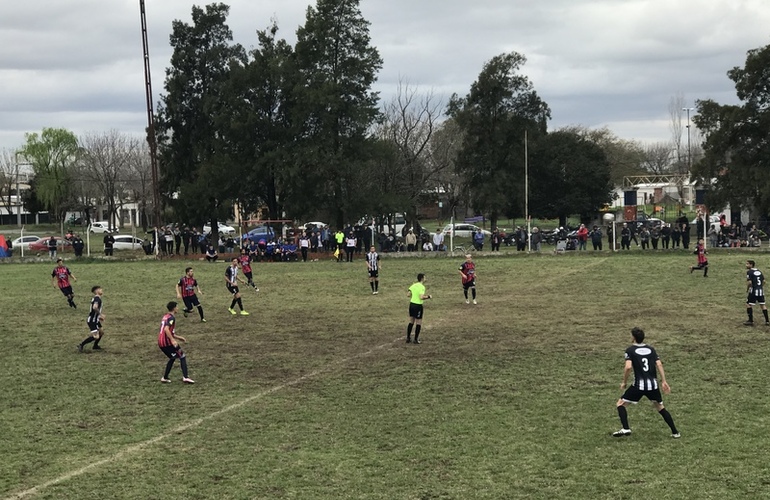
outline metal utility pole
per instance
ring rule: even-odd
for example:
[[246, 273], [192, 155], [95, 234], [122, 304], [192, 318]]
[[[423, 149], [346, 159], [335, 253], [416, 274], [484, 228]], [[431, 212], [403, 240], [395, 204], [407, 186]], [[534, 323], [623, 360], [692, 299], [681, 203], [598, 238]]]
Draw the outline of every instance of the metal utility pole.
[[688, 173], [690, 173], [692, 169], [691, 156], [691, 148], [690, 117], [690, 113], [695, 108], [687, 107], [682, 109], [685, 110], [687, 114], [687, 126], [686, 124], [687, 132], [687, 155]]
[[151, 170], [153, 189], [153, 225], [158, 228], [161, 223], [160, 198], [158, 173], [157, 150], [157, 145], [154, 124], [153, 94], [152, 90], [150, 64], [145, 5], [144, 0], [140, 0], [141, 26], [142, 32], [144, 67], [145, 83], [147, 110], [148, 125], [147, 132], [147, 139], [150, 151]]

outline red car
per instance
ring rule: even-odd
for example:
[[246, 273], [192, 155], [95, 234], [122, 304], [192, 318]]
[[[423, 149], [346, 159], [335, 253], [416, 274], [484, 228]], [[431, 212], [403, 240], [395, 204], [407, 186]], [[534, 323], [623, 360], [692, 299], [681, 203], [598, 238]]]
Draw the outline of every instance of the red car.
[[[48, 242], [51, 236], [45, 236], [37, 241], [30, 244], [29, 249], [30, 252], [48, 252]], [[60, 237], [56, 237], [57, 247], [57, 252], [61, 253], [67, 251], [72, 251], [72, 247], [71, 242]]]

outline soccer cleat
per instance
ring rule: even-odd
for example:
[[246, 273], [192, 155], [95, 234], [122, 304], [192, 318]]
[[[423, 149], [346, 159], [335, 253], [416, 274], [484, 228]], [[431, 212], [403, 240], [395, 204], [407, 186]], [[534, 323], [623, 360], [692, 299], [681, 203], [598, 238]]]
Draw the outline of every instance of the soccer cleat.
[[477, 305], [477, 301], [475, 298], [473, 301], [474, 306], [475, 305]]
[[746, 321], [742, 324], [745, 326], [754, 326], [754, 322], [752, 321]]
[[407, 337], [406, 342], [407, 343], [411, 343], [412, 341], [410, 337]]
[[206, 323], [207, 321], [207, 320], [202, 318], [201, 321], [202, 323]]
[[185, 310], [187, 309], [183, 310], [183, 315], [186, 319], [187, 318], [189, 314], [187, 310]]
[[182, 379], [183, 382], [189, 384], [194, 384], [195, 382], [191, 378], [187, 377], [186, 377]]
[[260, 291], [258, 287], [254, 286], [253, 288], [255, 292], [255, 293]]
[[412, 342], [415, 344], [421, 344], [421, 341], [420, 341], [416, 339]]
[[244, 316], [248, 316], [250, 314], [247, 311], [243, 310], [241, 310], [240, 313], [240, 315]]
[[681, 437], [681, 435], [678, 431], [677, 433], [673, 433], [671, 437], [675, 439], [677, 439]]
[[613, 433], [612, 436], [615, 437], [625, 437], [631, 435], [631, 430], [629, 429], [620, 429], [620, 430]]
[[82, 344], [78, 344], [76, 347], [78, 352], [82, 353], [83, 351], [83, 346]]
[[373, 294], [376, 295], [378, 294], [378, 291], [374, 291]]
[[93, 350], [102, 350], [102, 348], [100, 346], [96, 345], [94, 345], [92, 349]]
[[377, 293], [373, 291], [372, 290], [372, 295], [375, 295]]
[[232, 315], [236, 315], [237, 313], [234, 309], [230, 308], [228, 308], [228, 310]]
[[164, 377], [159, 380], [163, 383], [171, 383], [171, 380]]
[[470, 304], [470, 302], [467, 298], [465, 301], [466, 304]]

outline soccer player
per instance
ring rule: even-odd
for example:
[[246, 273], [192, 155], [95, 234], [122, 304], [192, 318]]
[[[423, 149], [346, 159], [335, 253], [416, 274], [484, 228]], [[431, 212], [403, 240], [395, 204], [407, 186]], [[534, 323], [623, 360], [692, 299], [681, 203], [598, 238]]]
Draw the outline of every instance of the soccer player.
[[768, 314], [763, 288], [764, 284], [764, 280], [763, 273], [755, 268], [755, 261], [751, 260], [746, 260], [747, 276], [747, 301], [746, 303], [748, 320], [743, 324], [747, 326], [754, 326], [753, 315], [753, 305], [760, 304], [765, 320], [765, 326], [770, 326], [770, 321]]
[[196, 292], [203, 295], [198, 283], [194, 276], [193, 268], [188, 266], [185, 270], [185, 275], [181, 277], [176, 286], [177, 298], [183, 300], [185, 307], [182, 312], [186, 318], [192, 311], [193, 307], [197, 307], [201, 322], [206, 322], [202, 306], [199, 301]]
[[697, 256], [697, 266], [690, 266], [690, 273], [697, 269], [698, 270], [703, 269], [704, 273], [704, 277], [708, 277], [708, 260], [707, 260], [705, 247], [703, 239], [699, 239], [694, 252]]
[[[636, 327], [631, 330], [633, 344], [625, 350], [625, 363], [622, 381], [620, 388], [626, 391], [617, 402], [617, 410], [622, 426], [620, 430], [612, 434], [613, 437], [623, 437], [631, 435], [626, 408], [631, 403], [637, 404], [643, 396], [647, 397], [670, 428], [673, 438], [680, 438], [680, 434], [675, 425], [672, 417], [668, 411], [664, 408], [656, 373], [660, 373], [661, 382], [660, 386], [667, 395], [671, 391], [666, 379], [662, 363], [653, 347], [644, 343], [645, 333], [641, 328]], [[633, 385], [626, 389], [627, 379], [633, 368], [634, 380]]]
[[67, 299], [69, 306], [73, 308], [77, 307], [74, 301], [74, 293], [69, 280], [70, 276], [75, 282], [78, 279], [73, 275], [68, 267], [64, 266], [61, 258], [56, 258], [56, 266], [52, 272], [52, 284], [54, 288], [58, 287]]
[[420, 344], [419, 337], [421, 329], [421, 325], [423, 316], [423, 301], [433, 297], [425, 293], [426, 291], [424, 284], [427, 276], [423, 273], [418, 273], [416, 282], [408, 288], [408, 297], [410, 297], [409, 314], [410, 319], [408, 324], [406, 342], [411, 344], [411, 334], [414, 327], [414, 344]]
[[167, 304], [168, 313], [163, 316], [160, 330], [158, 338], [158, 345], [161, 350], [169, 359], [166, 366], [164, 374], [160, 381], [163, 383], [170, 383], [170, 372], [176, 359], [180, 359], [181, 368], [183, 375], [182, 382], [190, 384], [196, 383], [188, 375], [188, 368], [185, 354], [179, 345], [179, 341], [186, 342], [184, 337], [175, 334], [175, 315], [178, 311], [177, 302], [172, 301]]
[[236, 315], [237, 313], [234, 308], [237, 303], [239, 307], [241, 315], [249, 315], [249, 313], [244, 310], [241, 298], [239, 291], [238, 282], [247, 283], [238, 275], [239, 271], [239, 267], [238, 258], [233, 258], [231, 261], [231, 265], [226, 269], [225, 274], [226, 287], [233, 297], [231, 305], [228, 310], [232, 315]]
[[370, 252], [366, 254], [366, 259], [369, 276], [369, 280], [373, 295], [378, 294], [378, 288], [379, 280], [378, 278], [380, 266], [380, 257], [377, 253], [374, 244], [370, 248]]
[[84, 347], [93, 341], [93, 350], [101, 350], [99, 343], [104, 334], [102, 324], [104, 320], [104, 316], [102, 312], [103, 302], [102, 300], [103, 290], [101, 286], [96, 285], [92, 287], [91, 291], [93, 295], [90, 304], [90, 310], [86, 321], [91, 334], [77, 346], [78, 352], [83, 352]]
[[473, 304], [477, 304], [476, 295], [476, 285], [475, 280], [476, 276], [475, 269], [475, 264], [473, 263], [471, 254], [465, 254], [465, 262], [460, 266], [459, 271], [461, 275], [463, 288], [465, 299], [465, 303], [469, 304], [468, 290], [471, 289]]
[[247, 248], [242, 248], [240, 258], [239, 256], [239, 261], [243, 275], [247, 278], [247, 283], [255, 292], [259, 292], [259, 288], [255, 284], [253, 281], [252, 269], [250, 265], [251, 259]]

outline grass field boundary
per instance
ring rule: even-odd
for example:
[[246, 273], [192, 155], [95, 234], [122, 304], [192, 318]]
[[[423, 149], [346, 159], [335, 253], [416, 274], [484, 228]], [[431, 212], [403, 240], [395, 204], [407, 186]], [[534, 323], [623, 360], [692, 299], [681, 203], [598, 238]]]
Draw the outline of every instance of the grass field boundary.
[[21, 499], [32, 496], [47, 488], [74, 478], [86, 473], [91, 470], [121, 460], [130, 455], [137, 453], [166, 439], [195, 427], [220, 416], [237, 410], [253, 402], [289, 387], [296, 385], [325, 373], [331, 372], [351, 361], [369, 356], [375, 352], [389, 347], [398, 342], [403, 342], [403, 336], [399, 336], [397, 339], [378, 345], [366, 351], [331, 363], [325, 367], [313, 371], [288, 382], [276, 385], [221, 409], [178, 426], [158, 436], [130, 446], [107, 457], [75, 470], [68, 472], [48, 481], [23, 491], [6, 496], [4, 500]]

